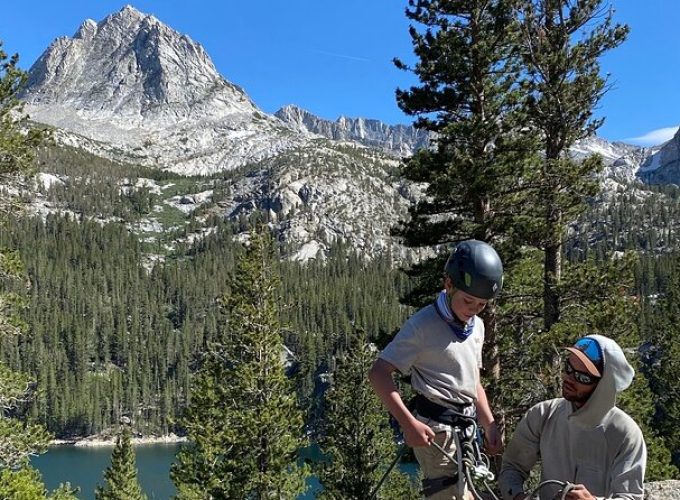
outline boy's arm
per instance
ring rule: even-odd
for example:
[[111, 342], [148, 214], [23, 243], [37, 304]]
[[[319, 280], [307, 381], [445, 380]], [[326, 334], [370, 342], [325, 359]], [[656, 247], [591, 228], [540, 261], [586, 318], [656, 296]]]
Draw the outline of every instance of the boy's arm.
[[485, 433], [486, 451], [491, 455], [495, 455], [500, 454], [503, 448], [503, 442], [495, 420], [490, 408], [484, 387], [479, 381], [477, 389], [477, 398], [476, 405], [478, 421], [483, 428]]
[[415, 447], [429, 446], [431, 441], [435, 435], [434, 431], [430, 427], [416, 419], [406, 407], [397, 389], [392, 376], [396, 369], [392, 364], [382, 359], [378, 358], [373, 365], [368, 374], [370, 382], [374, 390], [382, 402], [398, 422], [404, 434], [405, 441], [408, 446]]

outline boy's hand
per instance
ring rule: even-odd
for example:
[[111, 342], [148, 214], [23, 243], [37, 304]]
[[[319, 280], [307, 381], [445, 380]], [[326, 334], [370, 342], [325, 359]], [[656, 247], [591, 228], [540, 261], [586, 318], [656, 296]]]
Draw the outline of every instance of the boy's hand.
[[435, 432], [427, 425], [414, 418], [402, 428], [406, 444], [411, 447], [425, 447], [430, 445], [435, 436]]
[[489, 425], [485, 427], [484, 432], [485, 449], [488, 455], [497, 455], [501, 453], [504, 447], [499, 430], [495, 421], [492, 421]]

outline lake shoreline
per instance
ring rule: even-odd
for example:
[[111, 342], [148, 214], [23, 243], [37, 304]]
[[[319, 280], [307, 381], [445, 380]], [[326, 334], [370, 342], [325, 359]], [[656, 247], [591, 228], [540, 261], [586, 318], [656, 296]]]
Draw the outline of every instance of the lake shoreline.
[[[116, 436], [111, 436], [96, 435], [92, 436], [65, 439], [55, 439], [49, 442], [49, 446], [64, 446], [87, 447], [113, 447], [116, 443]], [[131, 442], [134, 446], [141, 445], [170, 444], [182, 443], [187, 441], [186, 437], [179, 436], [172, 434], [161, 436], [150, 436], [132, 437]]]

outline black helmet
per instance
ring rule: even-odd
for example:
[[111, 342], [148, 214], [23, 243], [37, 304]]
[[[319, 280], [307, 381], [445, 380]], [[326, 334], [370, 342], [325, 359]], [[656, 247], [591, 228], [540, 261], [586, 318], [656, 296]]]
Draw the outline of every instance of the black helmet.
[[446, 274], [452, 279], [454, 287], [478, 298], [490, 300], [502, 289], [503, 275], [503, 268], [501, 260], [495, 250], [485, 242], [474, 240], [467, 240], [458, 244], [446, 262], [445, 269]]

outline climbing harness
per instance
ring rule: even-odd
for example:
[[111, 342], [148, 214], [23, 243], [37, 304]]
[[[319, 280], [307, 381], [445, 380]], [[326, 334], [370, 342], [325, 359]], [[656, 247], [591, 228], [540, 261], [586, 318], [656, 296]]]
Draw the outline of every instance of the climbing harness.
[[464, 479], [456, 481], [458, 498], [463, 498], [466, 486], [476, 500], [484, 500], [475, 486], [475, 482], [483, 483], [485, 489], [494, 500], [499, 500], [489, 484], [496, 477], [490, 469], [490, 462], [488, 456], [482, 452], [476, 438], [478, 429], [475, 418], [462, 414], [457, 414], [452, 426], [455, 445], [455, 458], [437, 443], [432, 440], [431, 444], [457, 467], [457, 479]]
[[[469, 416], [449, 410], [446, 416], [450, 423], [445, 423], [453, 428], [453, 437], [456, 445], [455, 458], [437, 443], [432, 440], [431, 444], [457, 467], [457, 473], [453, 477], [439, 478], [432, 480], [425, 480], [423, 486], [423, 493], [428, 496], [454, 484], [457, 484], [459, 498], [463, 498], [466, 485], [476, 500], [484, 500], [475, 488], [474, 481], [481, 482], [493, 500], [499, 500], [488, 484], [496, 478], [491, 471], [488, 457], [482, 452], [476, 439], [478, 427], [474, 417]], [[402, 446], [397, 455], [390, 465], [369, 497], [369, 500], [375, 499], [379, 490], [386, 478], [405, 451], [406, 446]]]

